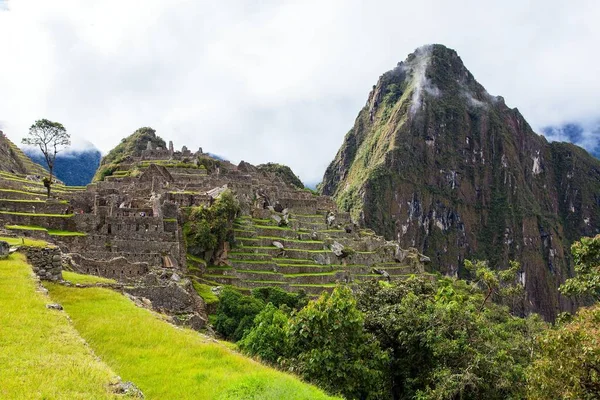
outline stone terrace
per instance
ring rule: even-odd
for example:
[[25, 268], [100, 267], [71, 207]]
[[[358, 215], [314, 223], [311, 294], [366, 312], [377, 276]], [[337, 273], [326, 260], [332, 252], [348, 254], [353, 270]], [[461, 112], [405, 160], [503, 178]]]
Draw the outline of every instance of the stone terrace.
[[[110, 176], [85, 188], [71, 188], [55, 184], [53, 191], [57, 198], [46, 202], [43, 184], [22, 176], [0, 173], [0, 220], [6, 228], [53, 241], [66, 252], [73, 253], [72, 261], [81, 271], [124, 281], [135, 280], [155, 268], [169, 268], [213, 285], [231, 285], [245, 289], [263, 286], [278, 286], [289, 291], [303, 290], [313, 295], [331, 289], [336, 283], [370, 279], [400, 279], [409, 274], [423, 273], [424, 257], [412, 250], [406, 251], [369, 231], [361, 230], [351, 222], [348, 214], [339, 212], [331, 198], [314, 194], [285, 184], [277, 175], [261, 171], [244, 161], [237, 165], [213, 159], [200, 151], [192, 153], [184, 147], [181, 152], [174, 151], [171, 143], [168, 149], [154, 149], [150, 146], [139, 154], [128, 157]], [[235, 245], [228, 253], [221, 266], [207, 266], [205, 261], [186, 254], [181, 227], [183, 223], [180, 208], [207, 205], [227, 187], [240, 199], [242, 214], [235, 222]]]

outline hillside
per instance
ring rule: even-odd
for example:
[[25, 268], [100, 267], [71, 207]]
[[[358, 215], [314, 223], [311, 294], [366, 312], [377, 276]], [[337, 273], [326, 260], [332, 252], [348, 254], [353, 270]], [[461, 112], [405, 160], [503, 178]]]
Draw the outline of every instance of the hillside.
[[[89, 399], [111, 399], [124, 398], [118, 392], [120, 377], [135, 384], [147, 398], [210, 399], [238, 399], [247, 398], [276, 399], [333, 399], [315, 387], [304, 383], [295, 377], [264, 366], [231, 350], [224, 344], [191, 330], [176, 328], [164, 321], [164, 317], [137, 307], [129, 299], [110, 289], [68, 287], [57, 284], [45, 283], [50, 291], [50, 298], [38, 289], [23, 255], [17, 254], [0, 263], [0, 321], [2, 328], [3, 350], [0, 354], [0, 398]], [[105, 279], [65, 272], [65, 279], [86, 286], [93, 286], [95, 282], [111, 283]], [[45, 305], [59, 301], [66, 311], [48, 309]], [[44, 245], [27, 241], [27, 245]]]
[[0, 354], [0, 398], [10, 399], [25, 398], [65, 399], [69, 398], [92, 399], [112, 399], [117, 398], [109, 389], [109, 384], [116, 381], [116, 374], [103, 362], [95, 357], [94, 353], [82, 340], [79, 334], [69, 322], [66, 315], [60, 311], [47, 309], [45, 305], [51, 303], [50, 299], [39, 291], [31, 275], [31, 269], [26, 263], [23, 255], [12, 255], [9, 260], [0, 261], [0, 326], [2, 326], [2, 350]]
[[46, 171], [41, 166], [35, 163], [26, 155], [0, 131], [0, 171], [14, 174], [25, 175], [31, 175], [46, 176]]
[[405, 60], [379, 78], [337, 154], [325, 173], [321, 188], [322, 194], [333, 195], [341, 208], [350, 212], [355, 220], [390, 239], [397, 239], [401, 246], [417, 246], [443, 273], [465, 275], [463, 260], [471, 257], [486, 259], [499, 268], [514, 258], [522, 263], [521, 279], [525, 284], [527, 296], [523, 306], [551, 318], [559, 311], [573, 309], [573, 303], [558, 295], [557, 286], [572, 273], [568, 251], [570, 244], [581, 236], [597, 234], [600, 221], [600, 162], [582, 149], [567, 143], [548, 143], [545, 138], [534, 133], [518, 110], [509, 108], [501, 97], [491, 96], [474, 78], [455, 51], [440, 45], [430, 45], [418, 49]]
[[[101, 152], [95, 148], [81, 151], [69, 151], [58, 153], [56, 157], [54, 168], [54, 172], [57, 178], [64, 182], [67, 186], [85, 186], [91, 182], [98, 168], [101, 158]], [[36, 163], [45, 168], [45, 161], [43, 156], [40, 152], [33, 149], [23, 149], [24, 153]]]
[[126, 160], [128, 156], [146, 149], [149, 142], [156, 148], [159, 147], [165, 149], [166, 145], [165, 141], [157, 135], [153, 129], [148, 127], [144, 127], [137, 130], [132, 134], [124, 139], [105, 156], [101, 160], [100, 165], [93, 179], [94, 181], [101, 180], [106, 176], [111, 174], [117, 168], [118, 164]]

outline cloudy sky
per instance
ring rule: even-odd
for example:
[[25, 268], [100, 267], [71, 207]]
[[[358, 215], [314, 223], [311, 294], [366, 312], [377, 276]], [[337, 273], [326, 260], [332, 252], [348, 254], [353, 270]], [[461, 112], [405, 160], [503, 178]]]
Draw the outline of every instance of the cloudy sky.
[[[17, 143], [36, 119], [45, 118], [61, 122], [79, 145], [87, 139], [105, 153], [140, 126], [152, 126], [166, 140], [172, 139], [177, 147], [202, 148], [236, 162], [242, 159], [254, 163], [271, 161], [289, 164], [305, 182], [318, 182], [379, 76], [424, 43], [441, 43], [456, 49], [469, 69], [491, 94], [503, 96], [509, 106], [518, 107], [535, 129], [575, 122], [582, 126], [581, 143], [594, 147], [600, 119], [600, 1], [595, 0], [411, 1], [300, 0], [294, 1], [198, 1], [164, 0], [124, 1], [0, 0], [0, 128]], [[566, 136], [556, 129], [548, 132], [563, 140]]]

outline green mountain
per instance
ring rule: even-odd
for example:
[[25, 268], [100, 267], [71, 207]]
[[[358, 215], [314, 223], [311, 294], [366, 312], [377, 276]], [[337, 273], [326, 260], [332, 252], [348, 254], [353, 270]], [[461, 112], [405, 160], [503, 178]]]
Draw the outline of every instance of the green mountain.
[[166, 145], [165, 141], [157, 135], [155, 130], [149, 127], [144, 127], [138, 129], [131, 135], [121, 140], [121, 142], [106, 155], [102, 159], [94, 177], [93, 181], [103, 180], [105, 176], [110, 175], [116, 170], [119, 164], [127, 160], [128, 157], [147, 148], [148, 142], [152, 143], [153, 148], [159, 147], [165, 149]]
[[440, 45], [428, 45], [418, 49], [395, 67], [381, 76], [334, 159], [327, 169], [320, 189], [323, 194], [333, 195], [342, 209], [349, 211], [357, 222], [399, 242], [401, 246], [414, 246], [432, 259], [432, 264], [443, 273], [465, 276], [463, 260], [473, 258], [486, 259], [500, 269], [512, 258], [522, 263], [520, 278], [527, 288], [523, 311], [533, 310], [551, 319], [558, 311], [571, 309], [576, 305], [558, 294], [557, 288], [572, 272], [569, 250], [570, 244], [581, 237], [598, 234], [600, 224], [600, 162], [579, 147], [565, 143], [550, 143], [542, 136], [535, 133], [516, 108], [510, 109], [501, 97], [491, 96], [474, 78], [455, 51]]

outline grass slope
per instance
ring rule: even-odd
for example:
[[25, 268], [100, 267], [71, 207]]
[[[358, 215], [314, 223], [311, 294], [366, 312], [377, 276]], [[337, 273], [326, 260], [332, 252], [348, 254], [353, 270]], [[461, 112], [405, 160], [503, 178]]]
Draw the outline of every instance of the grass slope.
[[269, 368], [233, 352], [217, 342], [194, 331], [177, 328], [161, 320], [147, 310], [139, 308], [123, 296], [109, 289], [97, 288], [71, 288], [53, 284], [48, 284], [51, 295], [65, 307], [75, 326], [96, 352], [107, 363], [125, 380], [132, 380], [143, 391], [147, 398], [170, 399], [322, 399], [329, 398], [315, 387], [304, 383], [292, 376]]
[[109, 384], [115, 375], [107, 366], [96, 358], [69, 322], [65, 313], [47, 309], [44, 305], [50, 301], [46, 296], [37, 292], [30, 268], [21, 254], [15, 254], [0, 262], [0, 399], [110, 399], [117, 398], [110, 393]]
[[74, 284], [94, 284], [98, 283], [111, 284], [116, 284], [117, 281], [107, 278], [90, 275], [82, 274], [70, 271], [63, 270], [62, 274], [64, 280], [68, 281]]

